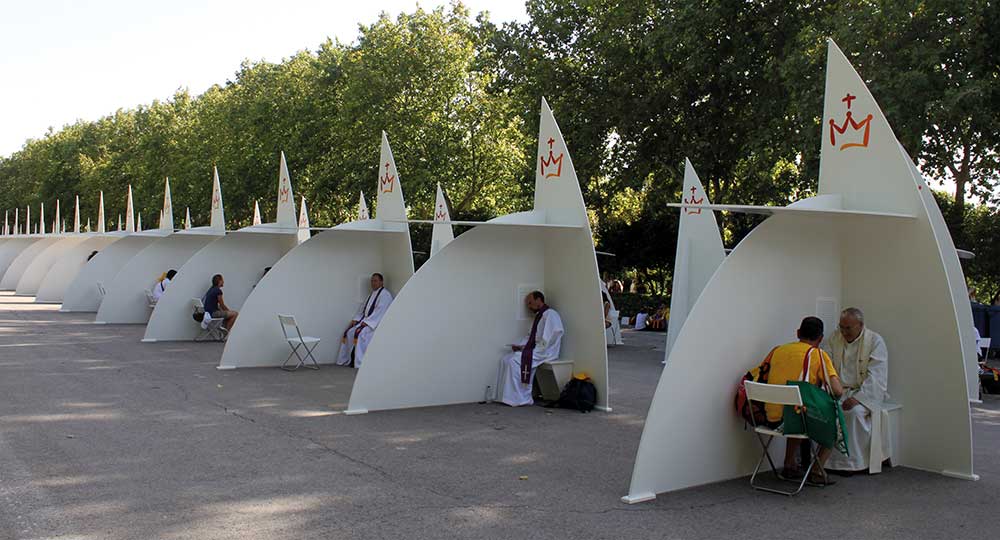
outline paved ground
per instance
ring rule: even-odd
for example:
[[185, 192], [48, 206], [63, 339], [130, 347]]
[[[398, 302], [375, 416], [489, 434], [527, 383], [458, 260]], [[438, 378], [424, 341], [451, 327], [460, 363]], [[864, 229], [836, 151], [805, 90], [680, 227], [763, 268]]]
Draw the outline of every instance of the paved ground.
[[215, 368], [223, 348], [217, 344], [140, 344], [142, 327], [93, 325], [87, 316], [63, 314], [7, 296], [0, 296], [0, 538], [50, 539], [493, 538], [499, 539], [744, 538], [989, 538], [995, 536], [1000, 477], [1000, 399], [975, 408], [976, 466], [982, 481], [969, 482], [898, 468], [876, 477], [853, 477], [793, 499], [753, 492], [742, 479], [661, 496], [654, 502], [631, 506], [622, 504], [648, 404], [659, 376], [663, 334], [627, 334], [629, 345], [611, 350], [612, 414], [474, 404], [348, 416], [339, 413], [347, 404], [353, 373], [339, 368], [289, 373], [268, 369], [219, 372]]

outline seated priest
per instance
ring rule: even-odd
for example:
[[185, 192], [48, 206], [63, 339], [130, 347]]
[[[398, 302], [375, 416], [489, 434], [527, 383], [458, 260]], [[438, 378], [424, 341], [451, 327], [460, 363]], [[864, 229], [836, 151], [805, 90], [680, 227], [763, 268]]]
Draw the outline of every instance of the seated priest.
[[889, 398], [887, 390], [888, 364], [888, 352], [882, 337], [865, 326], [863, 312], [857, 308], [847, 308], [841, 313], [838, 329], [825, 344], [840, 377], [845, 391], [841, 400], [845, 418], [849, 455], [834, 455], [826, 466], [832, 471], [859, 472], [868, 469], [872, 445], [881, 445], [881, 449], [888, 450], [888, 429], [879, 429], [877, 434], [873, 429], [872, 414], [882, 414], [879, 426], [886, 426], [887, 414], [883, 410], [883, 405]]
[[533, 405], [532, 388], [536, 368], [543, 363], [558, 360], [564, 328], [559, 314], [545, 303], [545, 298], [542, 292], [534, 291], [525, 296], [525, 304], [529, 310], [535, 314], [529, 335], [518, 343], [510, 346], [512, 351], [502, 358], [498, 369], [497, 392], [498, 400], [510, 406]]
[[364, 353], [372, 338], [375, 330], [393, 300], [391, 293], [383, 287], [384, 279], [381, 273], [374, 273], [370, 278], [371, 292], [365, 301], [360, 306], [342, 336], [341, 345], [336, 363], [340, 365], [348, 365], [352, 367], [360, 367]]

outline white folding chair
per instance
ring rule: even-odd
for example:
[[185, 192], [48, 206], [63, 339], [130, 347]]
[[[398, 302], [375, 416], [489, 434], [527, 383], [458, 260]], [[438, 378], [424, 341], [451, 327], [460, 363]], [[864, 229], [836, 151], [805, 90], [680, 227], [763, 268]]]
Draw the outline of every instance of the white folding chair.
[[151, 308], [155, 308], [156, 302], [157, 304], [157, 299], [153, 295], [152, 291], [149, 289], [144, 289], [144, 293], [145, 293], [148, 305]]
[[200, 331], [193, 341], [225, 341], [226, 334], [225, 330], [222, 326], [224, 319], [220, 318], [213, 318], [210, 314], [205, 311], [204, 305], [202, 300], [198, 298], [192, 298], [191, 303], [194, 314], [203, 314], [202, 320], [199, 324]]
[[991, 344], [992, 338], [980, 338], [979, 342], [977, 345], [982, 351], [982, 356], [984, 360], [989, 358], [989, 351]]
[[[766, 426], [758, 426], [752, 421], [755, 433], [762, 447], [762, 454], [750, 478], [750, 484], [755, 489], [790, 496], [798, 494], [804, 487], [814, 466], [818, 461], [818, 452], [813, 449], [811, 461], [796, 489], [792, 491], [788, 491], [762, 486], [754, 482], [765, 458], [770, 465], [772, 471], [779, 480], [787, 480], [778, 474], [778, 470], [769, 454], [769, 446], [775, 437], [794, 439], [808, 440], [808, 436], [804, 434], [786, 434], [781, 430], [782, 426], [777, 429], [772, 429]], [[798, 386], [790, 385], [775, 385], [746, 381], [745, 386], [748, 400], [759, 402], [797, 406], [802, 416], [803, 425], [805, 425], [805, 411], [802, 405], [801, 395]]]
[[[320, 369], [319, 365], [313, 355], [313, 352], [321, 341], [319, 337], [303, 336], [295, 320], [294, 316], [278, 314], [279, 323], [280, 323], [285, 340], [291, 349], [291, 352], [285, 362], [280, 366], [282, 370], [289, 371], [294, 371], [303, 366], [309, 369]], [[297, 364], [293, 367], [287, 366], [294, 355], [297, 359]], [[311, 360], [312, 366], [306, 365], [305, 360]], [[300, 353], [300, 348], [305, 354]]]
[[104, 287], [102, 282], [97, 282], [96, 284], [99, 294], [102, 298], [106, 295], [106, 291]]

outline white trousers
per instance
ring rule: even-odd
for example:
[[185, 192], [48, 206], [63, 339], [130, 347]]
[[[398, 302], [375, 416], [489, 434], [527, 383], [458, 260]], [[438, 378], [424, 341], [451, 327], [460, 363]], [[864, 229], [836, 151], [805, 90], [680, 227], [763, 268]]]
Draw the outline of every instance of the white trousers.
[[346, 342], [341, 344], [336, 362], [339, 365], [349, 365], [351, 361], [351, 353], [354, 351], [355, 360], [354, 365], [357, 369], [361, 366], [364, 354], [374, 334], [374, 330], [370, 327], [364, 327], [358, 336], [357, 344], [355, 346], [354, 337], [356, 329], [356, 324], [348, 330]]
[[521, 352], [510, 352], [500, 360], [498, 371], [497, 390], [497, 400], [511, 406], [533, 405], [532, 395], [533, 381], [537, 365], [533, 365], [529, 382], [526, 384], [522, 383], [520, 374]]
[[876, 448], [877, 452], [872, 452], [873, 436], [872, 412], [863, 405], [859, 404], [849, 410], [844, 411], [845, 423], [845, 430], [847, 435], [849, 455], [846, 456], [836, 451], [832, 452], [825, 468], [833, 470], [852, 471], [868, 470], [870, 463], [870, 457], [873, 453], [879, 456], [887, 456], [889, 451], [888, 431], [885, 419], [887, 414], [880, 411], [883, 416], [879, 431], [878, 438], [873, 442], [880, 447]]

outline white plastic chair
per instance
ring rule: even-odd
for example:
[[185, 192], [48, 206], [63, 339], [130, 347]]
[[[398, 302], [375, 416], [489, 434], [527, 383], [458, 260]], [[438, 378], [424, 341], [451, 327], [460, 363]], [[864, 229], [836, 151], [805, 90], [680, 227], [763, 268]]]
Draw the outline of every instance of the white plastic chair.
[[[818, 454], [817, 450], [812, 451], [812, 459], [797, 488], [793, 491], [780, 490], [759, 485], [754, 482], [765, 459], [769, 462], [772, 471], [778, 479], [783, 480], [769, 453], [769, 446], [775, 437], [808, 440], [808, 436], [804, 434], [786, 434], [781, 430], [781, 426], [777, 429], [772, 429], [766, 426], [758, 426], [752, 421], [755, 433], [762, 447], [762, 454], [750, 478], [750, 483], [753, 489], [790, 496], [798, 494], [804, 487], [814, 466], [818, 461]], [[802, 407], [801, 395], [798, 387], [793, 385], [775, 385], [746, 381], [745, 386], [748, 400], [759, 402], [797, 406], [802, 416], [803, 425], [805, 425], [805, 411]]]
[[144, 289], [144, 291], [147, 301], [149, 307], [154, 309], [157, 302], [157, 300], [150, 289]]
[[[320, 369], [319, 365], [312, 353], [320, 343], [320, 338], [308, 336], [303, 336], [295, 320], [294, 316], [278, 314], [279, 323], [280, 323], [285, 340], [291, 349], [291, 352], [285, 362], [280, 366], [282, 370], [289, 371], [294, 371], [303, 366], [309, 369]], [[294, 355], [297, 359], [297, 363], [293, 368], [287, 365]], [[306, 365], [305, 360], [311, 360], [312, 366]], [[300, 349], [304, 351], [304, 354], [299, 353]]]
[[991, 344], [992, 338], [980, 338], [979, 343], [977, 344], [980, 349], [982, 349], [982, 357], [986, 360], [989, 356], [989, 351]]
[[224, 319], [220, 318], [212, 318], [211, 314], [206, 312], [202, 300], [198, 298], [192, 298], [191, 303], [195, 314], [202, 313], [203, 317], [200, 326], [201, 332], [195, 337], [194, 341], [224, 341], [226, 333], [222, 326]]
[[617, 310], [609, 310], [608, 317], [610, 320], [612, 326], [606, 328], [606, 345], [612, 346], [623, 345], [624, 343], [622, 336], [619, 313]]

